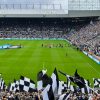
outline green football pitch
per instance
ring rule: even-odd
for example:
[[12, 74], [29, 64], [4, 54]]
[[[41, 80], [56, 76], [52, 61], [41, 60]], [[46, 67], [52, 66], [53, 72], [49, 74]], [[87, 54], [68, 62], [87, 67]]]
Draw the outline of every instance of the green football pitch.
[[[0, 50], [0, 72], [2, 75], [7, 85], [9, 82], [13, 82], [14, 79], [19, 79], [21, 74], [22, 75], [28, 77], [32, 79], [36, 82], [37, 77], [37, 73], [44, 68], [44, 69], [48, 69], [47, 70], [48, 75], [51, 75], [55, 67], [58, 69], [56, 70], [61, 70], [61, 71], [66, 73], [69, 75], [73, 75], [76, 69], [78, 70], [78, 73], [86, 79], [89, 79], [92, 83], [92, 78], [100, 78], [100, 65], [99, 65], [93, 61], [81, 52], [76, 50], [75, 48], [68, 46], [61, 48], [58, 47], [54, 48], [43, 47], [40, 45], [45, 44], [55, 44], [55, 45], [60, 43], [66, 45], [64, 44], [68, 45], [68, 43], [66, 41], [62, 40], [0, 40], [0, 45], [8, 44], [15, 45], [21, 44], [23, 47], [19, 49], [6, 49]], [[59, 73], [59, 76], [60, 80], [64, 80], [65, 82], [66, 78], [64, 76]]]

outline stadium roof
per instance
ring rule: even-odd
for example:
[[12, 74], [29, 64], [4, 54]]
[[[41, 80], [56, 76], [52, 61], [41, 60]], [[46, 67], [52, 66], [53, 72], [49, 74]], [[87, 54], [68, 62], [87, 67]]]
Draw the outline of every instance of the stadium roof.
[[[0, 0], [0, 5], [6, 5], [4, 4], [8, 5], [3, 8], [7, 8], [6, 7], [10, 8], [10, 6], [12, 6], [11, 4], [15, 5], [14, 6], [16, 9], [17, 7], [15, 7], [18, 3], [19, 6], [19, 4], [22, 5], [27, 5], [28, 9], [29, 7], [29, 6], [34, 5], [35, 10], [37, 7], [39, 10], [40, 6], [43, 10], [44, 8], [47, 9], [49, 8], [53, 9], [53, 5], [55, 9], [66, 9], [66, 8], [68, 5], [68, 0]], [[32, 7], [30, 7], [30, 8], [31, 8]]]
[[100, 16], [100, 0], [0, 0], [0, 17], [82, 17], [86, 16], [84, 17], [91, 16]]
[[23, 3], [21, 4], [28, 3], [33, 3], [31, 2], [36, 3], [54, 3], [54, 0], [19, 0], [21, 1], [17, 0], [0, 0], [1, 3]]

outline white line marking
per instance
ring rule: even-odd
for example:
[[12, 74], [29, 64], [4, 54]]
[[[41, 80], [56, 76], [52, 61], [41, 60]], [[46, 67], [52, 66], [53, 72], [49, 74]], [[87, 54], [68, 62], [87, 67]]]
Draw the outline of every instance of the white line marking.
[[100, 77], [100, 72], [98, 71], [93, 67], [92, 66], [90, 63], [86, 63], [94, 70], [95, 70], [95, 73], [96, 71], [99, 75]]

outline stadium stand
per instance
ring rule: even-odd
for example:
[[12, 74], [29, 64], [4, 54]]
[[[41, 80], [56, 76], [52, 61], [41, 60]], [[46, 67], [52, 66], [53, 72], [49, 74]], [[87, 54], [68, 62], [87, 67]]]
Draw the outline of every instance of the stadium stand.
[[80, 30], [72, 32], [72, 33], [68, 35], [67, 39], [72, 43], [80, 48], [80, 47], [88, 51], [89, 52], [90, 52], [98, 56], [100, 56], [100, 29], [99, 31], [100, 25], [100, 21], [95, 21], [97, 22], [93, 22], [89, 24], [82, 27], [81, 28]]
[[[0, 3], [0, 40], [4, 40], [9, 39], [9, 40], [18, 39], [18, 40], [22, 39], [29, 40], [34, 39], [32, 40], [38, 39], [43, 40], [47, 39], [47, 40], [51, 39], [52, 40], [66, 40], [68, 43], [68, 47], [72, 47], [72, 49], [80, 53], [82, 52], [87, 55], [86, 57], [90, 55], [90, 58], [95, 58], [99, 63], [100, 65], [100, 16], [100, 0], [45, 0], [11, 0], [1, 0]], [[37, 75], [37, 81], [35, 82], [29, 78], [25, 76], [20, 76], [19, 80], [15, 80], [7, 86], [7, 85], [2, 77], [2, 70], [0, 72], [0, 100], [100, 100], [100, 77], [96, 78], [93, 78], [92, 83], [80, 76], [77, 71], [76, 66], [79, 64], [75, 62], [75, 66], [70, 65], [76, 69], [76, 70], [73, 76], [67, 75], [67, 74], [60, 71], [56, 71], [56, 67], [50, 77], [46, 74], [47, 70], [41, 70]], [[0, 43], [0, 49], [1, 51], [5, 51], [3, 54], [9, 49], [11, 49], [20, 48], [25, 47], [19, 43], [19, 45], [12, 44], [11, 44], [4, 42], [2, 42], [7, 44], [4, 44]], [[92, 74], [95, 74], [91, 72], [93, 72], [98, 73], [96, 77], [100, 75], [99, 71], [97, 70], [100, 68], [96, 69], [92, 68], [91, 64], [90, 64], [86, 62], [87, 64], [88, 65], [83, 68], [88, 67], [88, 68]], [[45, 43], [41, 43], [43, 48], [44, 47], [47, 49], [52, 48], [54, 49], [49, 49], [51, 50], [55, 49], [52, 44], [48, 43], [45, 47]], [[58, 73], [64, 75], [66, 79], [65, 83], [64, 80], [60, 80], [58, 74]], [[65, 51], [64, 55], [65, 59], [69, 57], [73, 58], [72, 57], [68, 55], [67, 51]], [[63, 43], [57, 43], [58, 47], [62, 47], [57, 49], [59, 49], [63, 48]], [[2, 69], [7, 66], [6, 65], [2, 63], [0, 61]], [[0, 60], [3, 60], [3, 55], [0, 55], [1, 59]], [[9, 62], [13, 62], [12, 58], [10, 58]], [[13, 71], [7, 69], [7, 74], [9, 74], [9, 71]], [[12, 56], [14, 55], [7, 54], [7, 55], [6, 59], [8, 56]], [[74, 63], [74, 59], [70, 62], [70, 63]], [[82, 61], [83, 65], [85, 65], [83, 59]], [[20, 55], [18, 59], [22, 57], [22, 55]], [[62, 56], [58, 57], [62, 59], [63, 61]], [[54, 60], [53, 56], [52, 58], [52, 62]], [[13, 52], [17, 55], [16, 51]], [[37, 55], [34, 57], [33, 55], [31, 56], [35, 58]], [[69, 62], [64, 62], [68, 64]], [[12, 63], [13, 67], [14, 68], [15, 67]], [[33, 44], [32, 46], [36, 47]], [[56, 56], [59, 53], [57, 52]], [[9, 50], [7, 51], [11, 51], [13, 50]], [[75, 57], [78, 55], [73, 55], [75, 56]], [[43, 67], [44, 69], [44, 65], [43, 63]], [[67, 65], [65, 65], [64, 70], [66, 66]], [[59, 66], [63, 67], [62, 65]], [[2, 50], [5, 49], [7, 50]], [[50, 53], [53, 55], [51, 52]], [[21, 66], [24, 67], [26, 66]]]
[[[0, 38], [6, 39], [7, 38], [43, 38], [50, 38], [48, 39], [54, 38], [58, 39], [60, 38], [69, 40], [73, 45], [77, 47], [81, 50], [84, 50], [90, 53], [95, 54], [98, 58], [99, 60], [100, 52], [100, 31], [99, 29], [100, 25], [100, 21], [87, 21], [87, 23], [84, 23], [84, 22], [80, 24], [80, 22], [70, 22], [73, 23], [69, 25], [67, 21], [64, 20], [66, 19], [61, 19], [61, 21], [53, 21], [47, 20], [45, 22], [45, 19], [41, 21], [42, 20], [37, 19], [37, 21], [33, 20], [23, 21], [26, 20], [19, 19], [21, 21], [17, 21], [18, 19], [6, 19], [8, 20], [4, 20], [0, 21], [1, 26], [0, 27]], [[27, 91], [28, 92], [18, 92], [11, 90], [12, 91], [5, 90], [7, 89], [3, 90], [1, 89], [0, 95], [0, 99], [5, 100], [43, 100], [43, 95], [44, 97], [43, 90], [45, 94], [45, 90], [46, 92], [45, 88], [42, 90], [36, 91], [31, 93]], [[89, 93], [85, 93], [85, 90], [81, 90], [81, 93], [78, 89], [76, 93], [75, 87], [74, 87], [70, 85], [70, 89], [66, 90], [68, 91], [62, 94], [58, 95], [54, 95], [56, 100], [64, 100], [61, 98], [65, 98], [69, 100], [100, 100], [100, 95], [98, 90], [98, 94], [94, 93], [95, 92]], [[51, 96], [52, 98], [47, 100], [54, 100], [52, 96]], [[15, 85], [15, 83], [12, 84]]]

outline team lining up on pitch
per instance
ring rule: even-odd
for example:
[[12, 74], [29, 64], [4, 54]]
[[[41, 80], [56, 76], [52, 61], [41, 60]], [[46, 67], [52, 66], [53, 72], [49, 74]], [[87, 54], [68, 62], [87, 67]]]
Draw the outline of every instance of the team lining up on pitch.
[[41, 47], [52, 48], [60, 48], [67, 47], [71, 47], [71, 45], [70, 44], [60, 43], [57, 44], [56, 42], [56, 44], [52, 43], [46, 44], [48, 43], [43, 43], [42, 42]]

